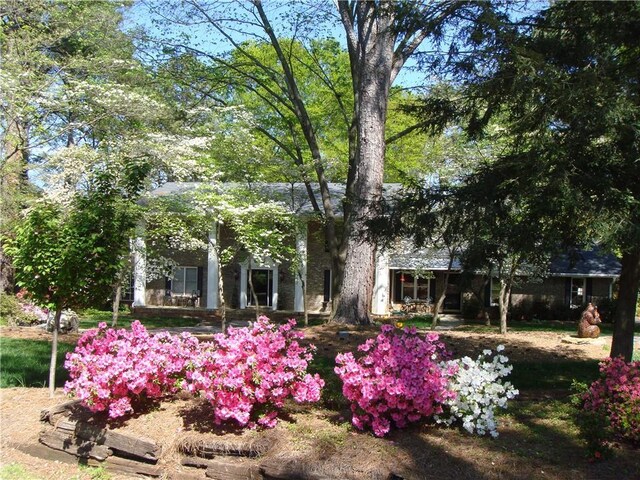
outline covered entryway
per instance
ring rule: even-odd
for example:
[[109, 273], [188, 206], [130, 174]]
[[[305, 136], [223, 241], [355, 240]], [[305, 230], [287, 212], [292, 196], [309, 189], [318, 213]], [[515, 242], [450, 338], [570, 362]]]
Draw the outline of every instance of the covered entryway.
[[[251, 269], [251, 281], [253, 285], [253, 289], [259, 306], [273, 307], [273, 270], [269, 269]], [[251, 286], [249, 283], [249, 276], [247, 276], [247, 283], [246, 287], [247, 295], [247, 306], [253, 306], [255, 302], [252, 294], [251, 293]]]

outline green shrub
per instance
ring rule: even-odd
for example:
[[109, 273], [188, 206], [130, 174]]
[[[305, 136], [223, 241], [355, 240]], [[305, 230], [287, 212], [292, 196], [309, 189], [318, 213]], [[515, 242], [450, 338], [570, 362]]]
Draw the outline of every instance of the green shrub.
[[16, 297], [12, 295], [8, 295], [0, 292], [0, 324], [5, 326], [7, 325], [22, 312], [20, 305]]
[[[30, 325], [41, 323], [44, 320], [35, 314], [35, 310], [41, 311], [42, 310], [29, 303], [23, 308], [23, 305], [17, 297], [13, 295], [9, 295], [2, 293], [0, 295], [0, 324], [5, 326]], [[30, 311], [26, 308], [29, 307]]]
[[560, 302], [556, 302], [551, 305], [550, 310], [550, 314], [551, 320], [558, 320], [562, 321], [571, 320], [572, 316], [573, 309], [569, 308], [571, 307]]

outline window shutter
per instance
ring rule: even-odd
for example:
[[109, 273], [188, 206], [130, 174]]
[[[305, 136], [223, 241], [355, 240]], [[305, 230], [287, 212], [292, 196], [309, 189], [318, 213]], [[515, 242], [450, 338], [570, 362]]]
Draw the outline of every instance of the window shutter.
[[593, 289], [593, 278], [587, 278], [586, 281], [586, 302], [590, 302], [592, 301]]
[[490, 307], [491, 305], [492, 282], [493, 280], [489, 278], [485, 285], [484, 292], [484, 306], [486, 307]]
[[197, 296], [200, 297], [203, 295], [203, 272], [204, 270], [202, 266], [199, 266], [197, 272], [197, 289], [198, 293]]
[[436, 282], [435, 275], [433, 279], [432, 277], [429, 282], [429, 295], [431, 299], [431, 300], [434, 304], [436, 301]]
[[566, 278], [565, 281], [565, 305], [570, 305], [571, 301], [571, 278]]
[[331, 294], [331, 270], [325, 268], [324, 273], [323, 296], [323, 300], [324, 302], [328, 302], [332, 299], [330, 298]]

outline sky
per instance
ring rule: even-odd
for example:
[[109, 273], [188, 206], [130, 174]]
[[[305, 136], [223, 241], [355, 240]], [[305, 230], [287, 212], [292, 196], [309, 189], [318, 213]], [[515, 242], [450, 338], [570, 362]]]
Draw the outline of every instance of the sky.
[[[123, 26], [124, 30], [142, 28], [152, 37], [167, 41], [173, 38], [177, 38], [191, 46], [210, 54], [221, 54], [230, 50], [229, 43], [220, 40], [221, 36], [212, 31], [211, 26], [204, 24], [194, 24], [187, 26], [174, 25], [170, 28], [166, 27], [160, 28], [157, 23], [159, 19], [158, 10], [162, 2], [155, 0], [137, 0], [132, 7], [125, 12], [125, 21]], [[333, 16], [329, 24], [318, 22], [314, 24], [314, 28], [320, 28], [321, 35], [337, 39], [342, 47], [346, 49], [346, 42], [344, 30], [330, 2], [317, 1], [319, 6], [330, 7], [329, 11]], [[418, 72], [416, 61], [411, 57], [400, 73], [394, 85], [406, 88], [419, 88], [425, 84], [425, 73]], [[285, 8], [269, 12], [271, 21], [277, 34], [284, 36], [290, 36], [292, 31], [287, 24], [289, 17]], [[254, 35], [264, 37], [264, 33], [256, 28], [249, 28], [249, 32]], [[237, 34], [233, 36], [237, 39], [248, 38]], [[434, 48], [426, 43], [422, 49]], [[177, 13], [179, 9], [173, 9], [173, 13]]]

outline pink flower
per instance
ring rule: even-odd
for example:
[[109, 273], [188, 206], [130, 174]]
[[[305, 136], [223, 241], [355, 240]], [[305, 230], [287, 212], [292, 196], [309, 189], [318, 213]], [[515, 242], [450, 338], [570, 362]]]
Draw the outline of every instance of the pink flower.
[[351, 352], [337, 355], [335, 372], [343, 381], [343, 393], [350, 402], [353, 415], [352, 423], [359, 429], [363, 429], [370, 425], [377, 437], [386, 435], [394, 424], [398, 428], [432, 415], [439, 407], [439, 402], [451, 394], [447, 390], [446, 372], [442, 371], [437, 363], [449, 355], [435, 333], [424, 339], [418, 336], [414, 328], [405, 328], [402, 334], [397, 335], [391, 325], [384, 325], [375, 340], [371, 339], [357, 349], [368, 354], [356, 360]]

